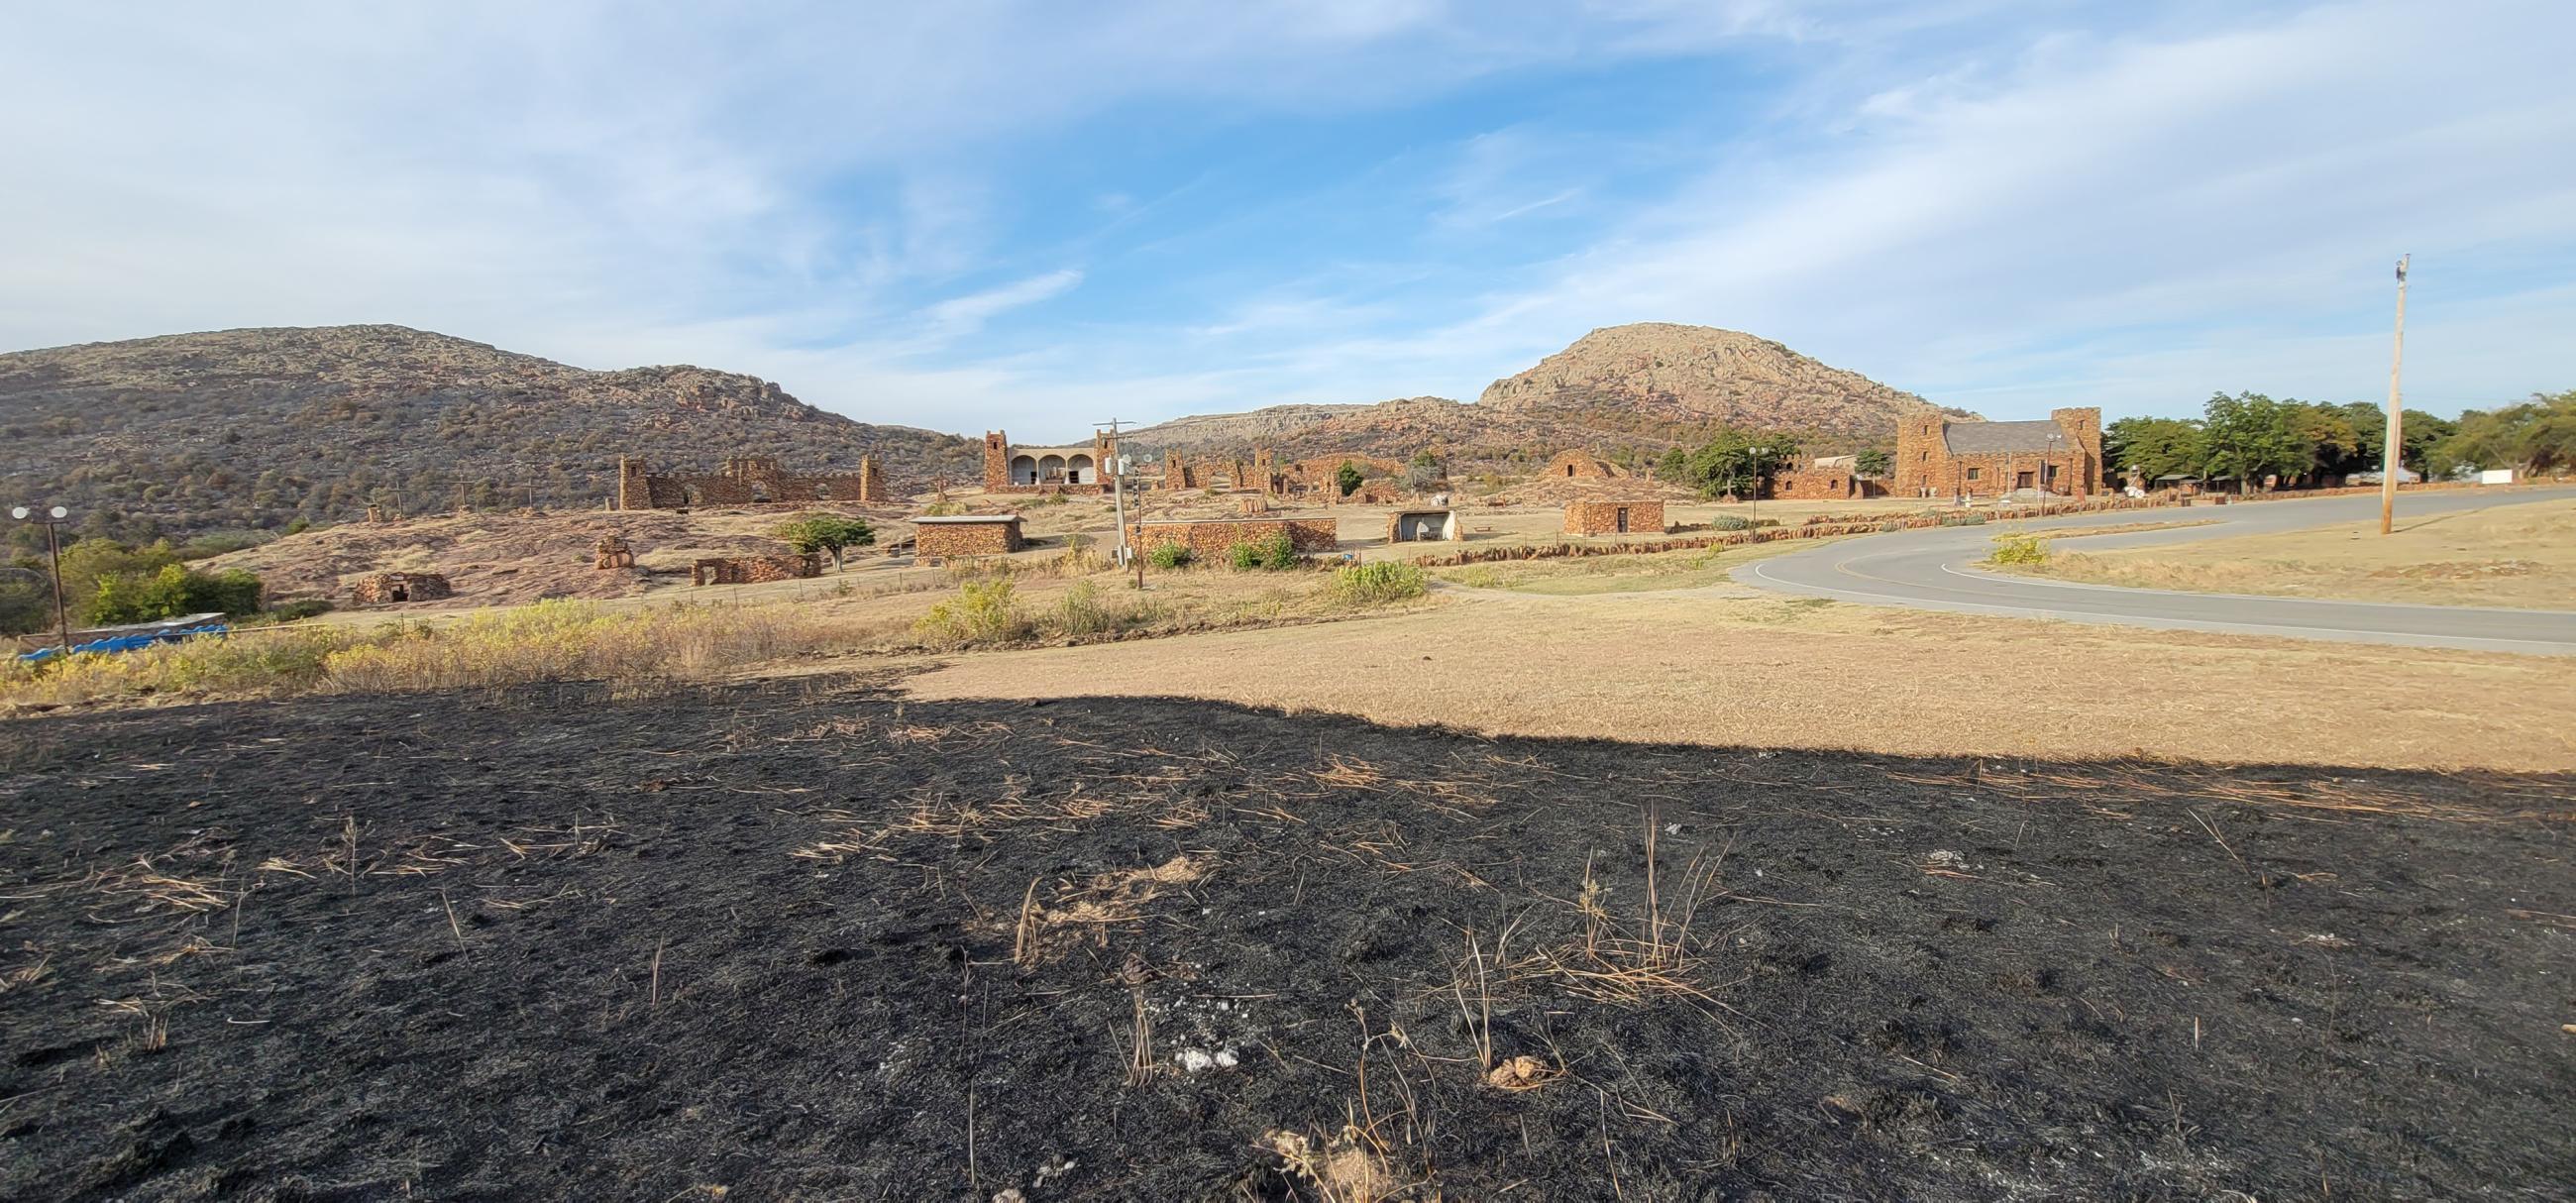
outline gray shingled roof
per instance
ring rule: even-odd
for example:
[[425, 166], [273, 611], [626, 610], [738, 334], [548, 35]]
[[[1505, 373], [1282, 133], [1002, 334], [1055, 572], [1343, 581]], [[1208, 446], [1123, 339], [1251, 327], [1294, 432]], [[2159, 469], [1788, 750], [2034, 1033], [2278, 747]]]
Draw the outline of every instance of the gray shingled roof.
[[2036, 452], [2051, 450], [2050, 436], [2060, 436], [2059, 449], [2064, 447], [2062, 430], [2054, 420], [2001, 422], [1955, 422], [1943, 424], [1943, 432], [1946, 450], [1953, 455]]

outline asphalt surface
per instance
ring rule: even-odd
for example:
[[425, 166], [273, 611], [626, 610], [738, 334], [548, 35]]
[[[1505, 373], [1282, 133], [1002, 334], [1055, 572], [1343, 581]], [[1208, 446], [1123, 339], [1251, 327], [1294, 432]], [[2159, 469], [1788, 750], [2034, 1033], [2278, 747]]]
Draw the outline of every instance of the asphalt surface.
[[[2576, 612], [2357, 602], [2123, 588], [2000, 574], [1975, 567], [1991, 550], [1999, 525], [1905, 531], [1831, 543], [1737, 568], [1732, 579], [1770, 590], [1866, 603], [1945, 611], [2049, 618], [2081, 622], [2540, 654], [2576, 655]], [[2376, 518], [2380, 499], [2374, 495], [2093, 514], [2013, 522], [2031, 529], [2077, 528], [2154, 521], [2212, 521], [2212, 525], [2098, 536], [2085, 540], [2085, 549], [2145, 546], [2323, 526]], [[2576, 498], [2575, 488], [2401, 494], [2397, 514], [2400, 528], [2490, 506]]]

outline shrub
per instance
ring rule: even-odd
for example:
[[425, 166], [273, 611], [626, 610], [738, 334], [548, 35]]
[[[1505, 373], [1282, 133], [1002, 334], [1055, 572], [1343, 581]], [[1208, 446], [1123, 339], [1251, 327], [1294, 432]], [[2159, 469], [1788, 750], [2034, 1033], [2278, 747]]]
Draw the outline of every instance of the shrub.
[[271, 607], [267, 612], [267, 618], [277, 622], [293, 622], [331, 612], [335, 607], [331, 600], [319, 598], [306, 598]]
[[1079, 639], [1095, 636], [1116, 629], [1122, 624], [1120, 616], [1101, 603], [1097, 587], [1089, 581], [1080, 581], [1071, 586], [1059, 601], [1054, 623], [1063, 635]]
[[966, 509], [963, 503], [954, 501], [940, 501], [925, 507], [922, 516], [939, 517], [962, 515]]
[[2023, 534], [1998, 535], [1994, 538], [1995, 548], [1986, 562], [2001, 565], [2037, 565], [2047, 562], [2048, 553], [2043, 539], [2039, 535]]
[[1192, 552], [1187, 545], [1175, 542], [1166, 542], [1155, 546], [1147, 554], [1147, 561], [1154, 568], [1167, 571], [1183, 568], [1192, 561]]
[[1425, 572], [1416, 565], [1392, 562], [1374, 562], [1346, 566], [1337, 570], [1331, 585], [1333, 597], [1344, 604], [1355, 606], [1381, 605], [1422, 596], [1428, 591]]
[[1238, 542], [1228, 546], [1227, 555], [1230, 566], [1237, 570], [1251, 570], [1261, 567], [1262, 559], [1259, 551], [1252, 543]]
[[231, 569], [212, 574], [191, 570], [178, 563], [169, 563], [152, 572], [116, 572], [100, 578], [86, 611], [89, 622], [100, 625], [139, 623], [214, 611], [239, 617], [259, 611], [263, 586], [259, 577], [244, 569]]
[[933, 646], [952, 649], [1015, 641], [1026, 636], [1029, 625], [1016, 606], [1013, 585], [1007, 578], [984, 581], [967, 581], [960, 585], [960, 597], [939, 603], [914, 624], [915, 634]]
[[1742, 516], [1727, 514], [1713, 516], [1709, 524], [1711, 529], [1719, 531], [1740, 531], [1752, 529], [1753, 523]]
[[1296, 548], [1292, 536], [1283, 530], [1260, 539], [1254, 546], [1259, 564], [1262, 568], [1275, 571], [1289, 569], [1300, 563], [1302, 558]]

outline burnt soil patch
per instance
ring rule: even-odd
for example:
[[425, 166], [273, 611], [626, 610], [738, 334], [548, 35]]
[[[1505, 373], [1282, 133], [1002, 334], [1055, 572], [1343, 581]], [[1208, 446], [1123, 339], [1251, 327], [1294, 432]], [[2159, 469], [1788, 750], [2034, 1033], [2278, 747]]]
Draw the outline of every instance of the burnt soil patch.
[[1169, 700], [907, 704], [863, 682], [806, 680], [623, 701], [586, 689], [199, 707], [12, 723], [0, 740], [0, 1197], [379, 1197], [820, 1198], [1457, 1198], [2546, 1197], [2576, 1179], [2565, 1101], [2575, 1096], [2576, 912], [2568, 779], [2116, 764], [2002, 763], [1490, 738]]

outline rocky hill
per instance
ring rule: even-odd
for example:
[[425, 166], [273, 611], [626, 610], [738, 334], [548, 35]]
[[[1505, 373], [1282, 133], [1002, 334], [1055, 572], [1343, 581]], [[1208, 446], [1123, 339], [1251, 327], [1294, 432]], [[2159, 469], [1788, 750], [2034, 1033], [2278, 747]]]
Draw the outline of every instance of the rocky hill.
[[1361, 406], [1291, 404], [1230, 415], [1196, 416], [1134, 431], [1130, 444], [1140, 449], [1188, 454], [1230, 453], [1255, 445], [1274, 446], [1291, 458], [1348, 450], [1397, 459], [1432, 446], [1456, 462], [1504, 465], [1539, 459], [1568, 448], [1652, 455], [1672, 446], [1696, 443], [1719, 425], [1798, 432], [1818, 449], [1842, 449], [1889, 442], [1902, 411], [1927, 404], [1922, 398], [1803, 356], [1776, 342], [1735, 331], [1664, 323], [1642, 323], [1596, 330], [1523, 372], [1494, 382], [1474, 404], [1424, 396]]
[[69, 505], [120, 534], [276, 525], [294, 518], [349, 520], [380, 499], [415, 513], [471, 506], [595, 507], [613, 491], [619, 455], [641, 454], [656, 466], [703, 465], [734, 452], [772, 453], [794, 469], [853, 468], [861, 455], [876, 454], [896, 489], [925, 487], [936, 474], [971, 480], [980, 454], [976, 440], [914, 428], [864, 424], [814, 408], [758, 378], [688, 366], [588, 371], [453, 337], [391, 325], [230, 330], [0, 354], [0, 494]]

